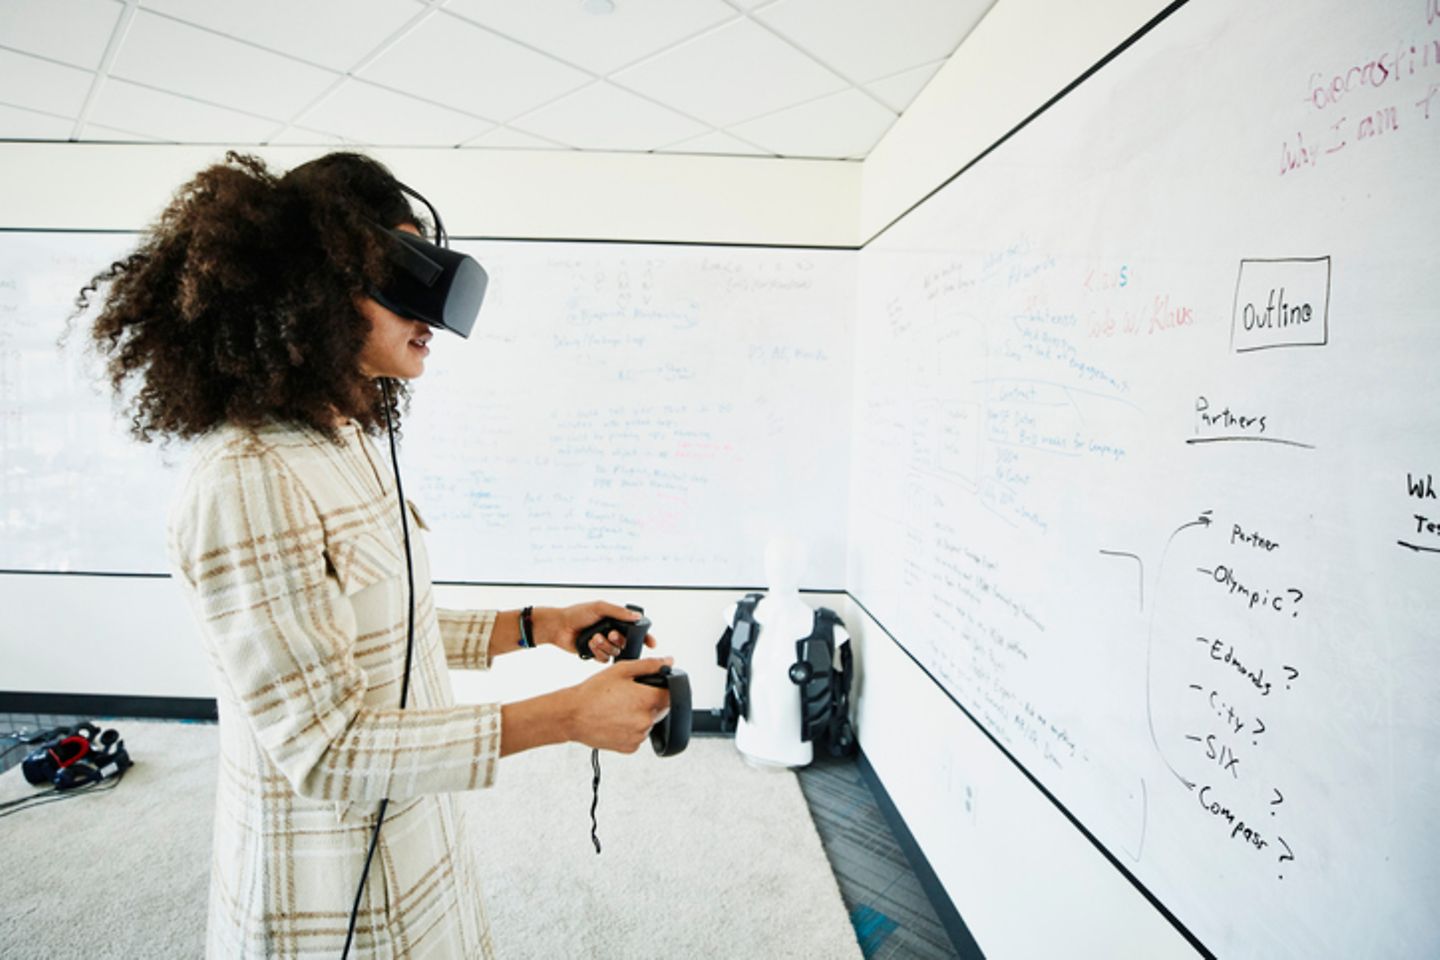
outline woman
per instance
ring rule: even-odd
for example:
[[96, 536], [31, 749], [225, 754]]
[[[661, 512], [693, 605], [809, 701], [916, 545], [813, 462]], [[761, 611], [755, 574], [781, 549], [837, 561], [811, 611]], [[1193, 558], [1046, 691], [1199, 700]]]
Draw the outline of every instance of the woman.
[[[409, 617], [404, 544], [394, 475], [368, 439], [399, 415], [406, 382], [423, 374], [432, 329], [391, 312], [369, 296], [390, 276], [388, 227], [420, 232], [421, 224], [389, 170], [360, 154], [331, 154], [277, 177], [259, 159], [231, 154], [184, 185], [133, 254], [96, 277], [77, 301], [104, 290], [93, 333], [117, 392], [129, 394], [135, 436], [194, 440], [191, 462], [171, 512], [171, 561], [198, 617], [217, 682], [221, 748], [207, 940], [209, 956], [340, 957], [382, 797], [390, 802], [356, 913], [352, 957], [490, 957], [489, 931], [470, 858], [476, 844], [450, 794], [492, 785], [500, 756], [567, 740], [632, 753], [666, 707], [666, 693], [632, 681], [669, 660], [622, 661], [575, 687], [517, 703], [455, 706], [445, 667], [480, 669], [522, 643], [518, 613], [440, 611], [434, 606], [418, 511], [409, 505], [415, 576], [414, 645], [406, 709], [400, 709]], [[533, 612], [533, 639], [574, 653], [578, 632], [605, 616], [634, 620], [628, 610], [599, 602]], [[606, 663], [624, 640], [613, 632], [590, 641], [594, 657]]]

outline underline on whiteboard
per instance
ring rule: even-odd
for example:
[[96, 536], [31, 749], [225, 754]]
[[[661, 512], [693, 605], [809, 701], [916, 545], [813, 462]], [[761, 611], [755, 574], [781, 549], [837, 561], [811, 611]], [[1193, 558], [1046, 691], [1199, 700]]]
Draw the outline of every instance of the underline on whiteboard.
[[1186, 443], [1192, 445], [1225, 442], [1252, 442], [1284, 445], [1308, 449], [1315, 449], [1314, 445], [1285, 439], [1253, 436], [1227, 436], [1225, 437], [1193, 438], [1187, 439]]
[[1440, 553], [1440, 548], [1422, 546], [1414, 544], [1401, 540], [1396, 540], [1397, 544], [1416, 552], [1421, 552]]

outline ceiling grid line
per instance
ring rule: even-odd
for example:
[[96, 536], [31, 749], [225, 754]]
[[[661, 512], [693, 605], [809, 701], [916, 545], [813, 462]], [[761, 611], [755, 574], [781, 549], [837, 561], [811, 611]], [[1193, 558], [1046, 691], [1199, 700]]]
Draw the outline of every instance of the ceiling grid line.
[[[334, 68], [296, 55], [287, 51], [257, 43], [244, 37], [218, 30], [203, 24], [146, 5], [143, 10], [146, 15], [160, 19], [208, 34], [221, 39], [240, 44], [269, 55], [279, 56], [311, 68], [338, 75], [343, 75]], [[141, 0], [124, 0], [128, 6], [136, 6]]]
[[578, 0], [415, 0], [401, 4], [388, 0], [252, 0], [242, 7], [211, 0], [5, 0], [0, 7], [0, 140], [55, 142], [156, 142], [237, 147], [339, 144], [349, 148], [517, 149], [851, 161], [863, 159], [941, 67], [995, 0], [776, 0], [616, 0], [607, 17], [590, 16]]
[[[636, 89], [615, 78], [616, 74], [663, 55], [683, 45], [741, 19], [738, 15], [697, 30], [633, 60], [624, 62], [603, 73], [597, 72], [549, 51], [545, 51], [494, 27], [447, 9], [447, 14], [587, 75], [591, 78], [590, 87], [597, 83], [607, 83], [656, 106], [677, 114], [706, 128], [706, 133], [722, 133], [733, 136], [729, 131]], [[520, 121], [580, 92], [584, 87], [562, 93], [501, 122], [500, 126], [527, 136], [553, 141], [552, 139], [514, 125]], [[679, 143], [706, 135], [702, 133], [687, 135], [671, 143]], [[773, 153], [761, 145], [743, 141], [767, 154]], [[648, 150], [622, 151], [615, 152], [653, 152], [664, 147], [656, 147]], [[560, 143], [563, 148], [572, 150], [583, 149], [569, 144]], [[494, 131], [488, 131], [469, 139], [476, 140]]]
[[226, 105], [191, 94], [180, 92], [145, 82], [117, 77], [112, 77], [106, 74], [106, 82], [134, 87], [212, 108], [222, 110], [271, 123], [284, 123], [277, 118], [242, 108]]
[[32, 107], [14, 103], [8, 101], [0, 100], [0, 107], [31, 113], [48, 118], [68, 121], [72, 121], [73, 117], [67, 115]]
[[[449, 0], [420, 0], [422, 8], [418, 13], [360, 58], [329, 87], [294, 115], [284, 128], [271, 136], [271, 141], [293, 128], [314, 129], [304, 126], [304, 117], [323, 104], [348, 82], [366, 83], [402, 96], [428, 103], [433, 106], [463, 114], [488, 123], [499, 123], [494, 119], [458, 109], [374, 81], [362, 79], [358, 74], [380, 58], [435, 15], [447, 12], [442, 9]], [[331, 131], [329, 135], [338, 136], [344, 141], [349, 139]]]
[[818, 65], [832, 73], [849, 84], [851, 88], [866, 96], [887, 112], [896, 116], [895, 111], [868, 90], [865, 84], [853, 79], [844, 72], [823, 59], [786, 34], [748, 12], [744, 17], [766, 31]]
[[94, 73], [95, 71], [40, 53], [17, 48], [0, 42], [0, 51], [14, 54], [26, 58], [65, 68], [70, 70], [89, 73]]

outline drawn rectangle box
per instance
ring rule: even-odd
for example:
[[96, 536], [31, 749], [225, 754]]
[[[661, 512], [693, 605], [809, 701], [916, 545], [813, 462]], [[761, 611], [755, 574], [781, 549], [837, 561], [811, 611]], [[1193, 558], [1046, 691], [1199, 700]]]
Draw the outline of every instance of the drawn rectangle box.
[[1314, 258], [1268, 259], [1245, 259], [1241, 261], [1233, 309], [1231, 347], [1235, 353], [1294, 346], [1324, 346], [1328, 341], [1328, 302], [1330, 286], [1330, 256]]

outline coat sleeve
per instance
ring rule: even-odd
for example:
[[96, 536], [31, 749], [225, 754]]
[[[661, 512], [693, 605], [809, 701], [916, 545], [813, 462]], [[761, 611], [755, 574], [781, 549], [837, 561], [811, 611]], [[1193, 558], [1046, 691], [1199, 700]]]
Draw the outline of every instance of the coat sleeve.
[[[215, 457], [189, 478], [171, 527], [172, 561], [189, 592], [221, 685], [252, 727], [262, 749], [301, 796], [345, 803], [474, 789], [491, 785], [501, 749], [500, 706], [491, 704], [425, 709], [379, 709], [365, 705], [366, 677], [355, 660], [355, 617], [326, 559], [324, 530], [313, 501], [273, 450], [248, 450]], [[477, 624], [468, 633], [471, 651], [485, 651], [488, 634]]]
[[448, 666], [454, 669], [487, 670], [490, 666], [489, 646], [497, 614], [495, 610], [482, 610], [462, 611], [437, 609], [437, 617]]

